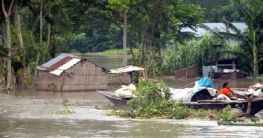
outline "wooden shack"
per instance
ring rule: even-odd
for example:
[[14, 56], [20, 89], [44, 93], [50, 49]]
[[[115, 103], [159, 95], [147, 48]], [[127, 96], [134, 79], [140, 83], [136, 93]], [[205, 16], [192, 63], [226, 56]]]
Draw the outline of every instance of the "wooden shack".
[[234, 58], [230, 59], [226, 59], [214, 60], [205, 64], [205, 66], [203, 66], [203, 77], [210, 77], [212, 79], [233, 79], [242, 78], [244, 77], [243, 72], [239, 71], [237, 68], [237, 63], [239, 59], [237, 58]]
[[96, 64], [89, 61], [85, 58], [79, 57], [69, 54], [60, 54], [60, 55], [42, 65], [37, 67], [37, 79], [38, 77], [37, 88], [38, 90], [61, 91], [76, 91], [97, 90], [107, 90], [108, 88], [108, 71], [104, 68]]
[[[128, 85], [132, 83], [138, 83], [135, 81], [138, 81], [139, 75], [140, 74], [135, 74], [136, 72], [139, 73], [139, 71], [144, 71], [144, 68], [139, 67], [131, 65], [129, 65], [124, 67], [123, 67], [109, 70], [109, 85]], [[135, 77], [136, 75], [136, 79]], [[136, 80], [134, 80], [135, 78]]]

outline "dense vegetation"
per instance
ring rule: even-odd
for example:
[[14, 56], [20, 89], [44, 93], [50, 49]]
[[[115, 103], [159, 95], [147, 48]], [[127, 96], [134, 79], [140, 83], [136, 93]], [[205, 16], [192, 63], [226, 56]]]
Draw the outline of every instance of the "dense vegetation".
[[[148, 77], [155, 77], [166, 74], [168, 75], [174, 72], [174, 70], [183, 68], [193, 64], [198, 64], [201, 68], [205, 62], [216, 59], [237, 57], [241, 59], [239, 66], [248, 76], [258, 76], [263, 73], [261, 69], [263, 65], [262, 58], [263, 53], [262, 44], [262, 22], [263, 8], [261, 0], [219, 0], [215, 1], [199, 0], [157, 0], [155, 1], [147, 0], [64, 0], [1, 0], [0, 29], [0, 53], [1, 57], [0, 64], [0, 74], [1, 80], [5, 80], [6, 88], [12, 89], [14, 82], [13, 80], [14, 76], [21, 77], [24, 89], [31, 83], [36, 74], [35, 70], [37, 66], [51, 59], [58, 53], [82, 53], [97, 52], [114, 49], [123, 49], [123, 65], [127, 65], [127, 52], [132, 55], [132, 60], [128, 61], [131, 64], [145, 67]], [[204, 22], [223, 22], [235, 30], [236, 34], [222, 33], [214, 32], [215, 36], [207, 36], [201, 40], [197, 40], [194, 36], [194, 34], [182, 32], [181, 29], [185, 27], [195, 27]], [[247, 23], [248, 28], [246, 32], [242, 33], [230, 24], [235, 21]], [[238, 43], [234, 47], [225, 42], [230, 38], [235, 39]]]

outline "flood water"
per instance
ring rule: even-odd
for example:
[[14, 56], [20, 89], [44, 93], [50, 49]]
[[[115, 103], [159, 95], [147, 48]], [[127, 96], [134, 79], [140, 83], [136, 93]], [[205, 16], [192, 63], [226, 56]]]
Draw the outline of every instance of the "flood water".
[[[125, 137], [129, 138], [146, 137], [163, 138], [176, 137], [180, 138], [191, 137], [201, 138], [208, 137], [228, 138], [241, 137], [249, 137], [258, 138], [263, 136], [263, 127], [245, 126], [232, 126], [218, 125], [216, 121], [186, 120], [162, 119], [138, 119], [122, 118], [107, 115], [113, 109], [115, 109], [113, 104], [104, 97], [94, 91], [72, 92], [60, 92], [42, 91], [30, 90], [24, 91], [17, 89], [16, 91], [10, 94], [0, 93], [0, 137], [3, 138], [87, 138], [92, 137], [96, 138], [105, 137], [110, 138]], [[248, 86], [257, 82], [263, 82], [263, 79], [244, 78], [246, 79], [231, 80], [212, 80], [216, 89], [220, 89], [223, 82], [228, 81], [232, 84], [232, 87], [241, 88], [247, 88]], [[172, 78], [167, 78], [163, 80], [168, 87], [180, 88], [193, 83], [196, 79], [180, 79], [176, 80]], [[67, 109], [74, 112], [73, 114], [63, 115], [57, 113], [63, 111], [64, 111]], [[121, 65], [121, 60], [119, 60], [113, 64], [105, 59], [104, 59], [102, 63], [110, 63], [115, 66]], [[72, 104], [77, 106], [64, 106], [65, 100], [67, 104]], [[100, 62], [98, 61], [95, 57], [94, 62]], [[95, 106], [101, 108], [96, 110]], [[191, 88], [193, 85], [189, 85]]]
[[[76, 92], [62, 92], [40, 91], [33, 90], [23, 91], [18, 90], [11, 94], [0, 93], [0, 98], [1, 102], [0, 109], [0, 137], [13, 138], [63, 138], [110, 137], [192, 137], [228, 137], [226, 138], [233, 137], [262, 137], [263, 133], [263, 127], [245, 126], [232, 126], [218, 125], [216, 121], [187, 120], [157, 119], [137, 119], [121, 118], [114, 116], [109, 116], [110, 111], [114, 109], [114, 105], [104, 97], [94, 91]], [[263, 82], [261, 79], [245, 78], [247, 79], [234, 80], [228, 80], [235, 87], [247, 87], [254, 82]], [[195, 80], [175, 80], [171, 78], [163, 79], [167, 86], [177, 88], [191, 83]], [[58, 114], [58, 112], [66, 109], [62, 102], [66, 100], [69, 103], [77, 104], [77, 106], [67, 106], [68, 109], [75, 112], [73, 114], [65, 115]], [[217, 80], [213, 80], [214, 87], [221, 87], [223, 81]], [[94, 109], [96, 105], [101, 109]]]

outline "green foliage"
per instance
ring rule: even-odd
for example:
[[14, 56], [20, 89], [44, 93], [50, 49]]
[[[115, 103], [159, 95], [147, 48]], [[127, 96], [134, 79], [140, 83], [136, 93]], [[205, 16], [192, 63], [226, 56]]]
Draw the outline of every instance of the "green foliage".
[[[118, 0], [108, 0], [108, 7], [112, 9], [123, 10], [124, 9], [128, 9], [129, 8], [129, 4], [132, 2], [129, 0], [120, 0], [122, 1]], [[133, 0], [136, 1], [138, 0]]]
[[[3, 45], [0, 45], [0, 57], [6, 57], [8, 55], [8, 47], [4, 45], [4, 43], [2, 43]], [[1, 44], [1, 42], [0, 43]], [[1, 41], [1, 40], [0, 40]]]
[[175, 70], [177, 70], [191, 66], [196, 64], [200, 67], [200, 73], [203, 65], [208, 62], [212, 60], [219, 59], [223, 57], [223, 49], [227, 49], [227, 46], [221, 45], [221, 40], [215, 37], [213, 37], [205, 36], [201, 41], [199, 40], [194, 40], [194, 39], [189, 42], [185, 42], [184, 44], [178, 45], [173, 45], [164, 50], [165, 54], [167, 58], [167, 63], [165, 67], [164, 68], [164, 74], [169, 74], [167, 75], [173, 74]]
[[210, 18], [211, 22], [221, 22], [223, 19], [224, 17], [227, 21], [234, 22], [243, 22], [239, 15], [238, 14], [233, 8], [231, 4], [227, 5], [224, 6], [220, 5], [216, 7], [210, 12], [211, 16]]
[[115, 110], [113, 111], [108, 114], [105, 114], [109, 116], [116, 115], [114, 116], [128, 117], [127, 114], [129, 113], [127, 111]]
[[[58, 111], [57, 114], [64, 115], [72, 114], [75, 113], [74, 109], [72, 108], [78, 105], [77, 103], [69, 103], [68, 100], [63, 100], [62, 104], [64, 105], [66, 109], [62, 110], [63, 111]], [[70, 107], [71, 107], [71, 109], [67, 108]]]
[[178, 102], [170, 99], [171, 95], [169, 88], [168, 88], [163, 84], [165, 83], [155, 83], [141, 79], [139, 81], [138, 87], [134, 93], [137, 96], [128, 102], [129, 107], [132, 109], [130, 112], [134, 113], [136, 117], [147, 117], [145, 118], [154, 117], [160, 117], [160, 116], [168, 118], [172, 118], [181, 119], [185, 118], [189, 116], [189, 111], [190, 109], [181, 105], [181, 102]]
[[227, 6], [232, 7], [228, 5], [232, 4], [230, 0], [198, 0], [183, 0], [183, 3], [190, 4], [194, 4], [199, 5], [203, 8], [205, 9], [205, 14], [204, 12], [206, 22], [216, 22], [224, 16], [227, 18], [231, 17], [231, 16], [225, 9], [221, 8]]
[[235, 54], [237, 57], [241, 57], [238, 63], [238, 69], [242, 70], [242, 72], [243, 72], [245, 76], [253, 76], [253, 62], [250, 60], [254, 58], [252, 56], [252, 51], [246, 48], [240, 44], [233, 46], [233, 51], [235, 51]]
[[263, 51], [262, 50], [261, 45], [262, 47], [263, 34], [262, 36], [263, 27], [262, 22], [263, 22], [260, 17], [262, 17], [263, 13], [262, 1], [254, 0], [241, 0], [243, 1], [237, 0], [232, 0], [232, 4], [234, 9], [247, 25], [247, 29], [245, 33], [244, 33], [237, 29], [230, 23], [226, 21], [224, 22], [229, 25], [230, 29], [234, 31], [235, 33], [236, 34], [225, 33], [221, 34], [227, 39], [231, 38], [237, 41], [241, 42], [241, 43], [240, 47], [245, 51], [250, 51], [249, 55], [245, 55], [247, 56], [251, 56], [250, 61], [253, 61], [253, 76], [256, 77], [260, 74], [259, 69], [262, 65], [262, 61], [259, 57], [261, 56]]
[[68, 109], [67, 106], [64, 108], [67, 108], [61, 111], [58, 111], [57, 114], [62, 115], [67, 115], [75, 113], [74, 109], [72, 108], [73, 109]]
[[231, 106], [229, 105], [223, 109], [222, 113], [219, 114], [219, 118], [226, 122], [237, 122], [237, 115], [231, 112]]
[[56, 84], [52, 82], [50, 82], [49, 84], [48, 82], [48, 86], [52, 92], [54, 89], [55, 86], [56, 88]]

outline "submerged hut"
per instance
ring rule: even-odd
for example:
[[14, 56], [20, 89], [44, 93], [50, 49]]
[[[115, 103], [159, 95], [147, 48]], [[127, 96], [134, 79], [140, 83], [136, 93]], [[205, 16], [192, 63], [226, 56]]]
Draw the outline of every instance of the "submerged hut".
[[[140, 71], [144, 71], [144, 68], [139, 67], [131, 65], [129, 65], [124, 67], [113, 69], [112, 68], [109, 72], [109, 85], [128, 85], [137, 81], [138, 81], [139, 75], [140, 74], [133, 74], [136, 72], [138, 73]], [[136, 75], [138, 76], [135, 76]], [[137, 80], [134, 80], [135, 79]]]
[[214, 60], [205, 64], [205, 66], [203, 66], [203, 77], [210, 77], [212, 79], [232, 79], [243, 78], [244, 76], [243, 72], [239, 71], [237, 68], [237, 63], [239, 59], [237, 58], [234, 58], [230, 59], [226, 59]]
[[89, 61], [85, 58], [78, 57], [70, 54], [60, 54], [60, 55], [49, 61], [40, 66], [37, 67], [37, 79], [38, 77], [37, 88], [38, 90], [42, 90], [63, 91], [74, 91], [95, 90], [107, 90], [108, 88], [108, 71], [104, 68], [96, 64]]

